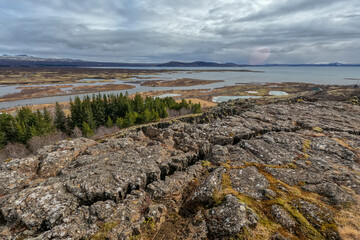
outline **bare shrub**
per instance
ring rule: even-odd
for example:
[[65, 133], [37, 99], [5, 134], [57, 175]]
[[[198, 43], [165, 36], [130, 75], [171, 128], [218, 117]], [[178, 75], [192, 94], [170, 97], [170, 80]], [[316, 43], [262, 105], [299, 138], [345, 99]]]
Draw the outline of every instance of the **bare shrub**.
[[80, 128], [79, 127], [75, 127], [72, 132], [71, 137], [74, 138], [78, 138], [82, 137], [82, 132]]
[[193, 113], [191, 109], [189, 109], [182, 107], [184, 108], [179, 109], [181, 110], [167, 109], [168, 116], [171, 117], [175, 117], [189, 114]]
[[30, 150], [30, 151], [34, 153], [39, 149], [47, 145], [50, 145], [67, 138], [67, 135], [64, 133], [60, 131], [56, 132], [56, 133], [43, 136], [36, 136], [29, 139], [27, 143]]
[[95, 130], [94, 135], [93, 134], [92, 138], [97, 138], [105, 135], [112, 134], [119, 131], [120, 129], [116, 126], [111, 127], [109, 128], [102, 126], [99, 127], [99, 128]]
[[27, 149], [26, 145], [19, 143], [9, 143], [1, 150], [0, 154], [0, 158], [2, 161], [7, 159], [14, 158], [21, 158], [25, 157], [30, 154], [30, 153], [29, 149]]

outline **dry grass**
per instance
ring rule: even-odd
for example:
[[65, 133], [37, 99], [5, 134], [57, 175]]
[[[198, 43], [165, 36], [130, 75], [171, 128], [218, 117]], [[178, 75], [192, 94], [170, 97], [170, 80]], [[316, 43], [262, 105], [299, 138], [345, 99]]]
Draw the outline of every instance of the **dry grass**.
[[0, 98], [0, 102], [27, 99], [39, 98], [51, 96], [60, 96], [77, 94], [90, 93], [102, 92], [120, 90], [126, 90], [130, 89], [135, 88], [135, 86], [123, 84], [106, 84], [102, 85], [87, 85], [75, 87], [69, 92], [61, 90], [63, 88], [67, 88], [72, 85], [58, 86], [47, 86], [25, 87], [21, 87], [18, 89], [23, 89], [18, 93], [13, 93], [5, 95]]
[[[35, 105], [31, 105], [27, 106], [33, 111], [42, 110], [45, 108], [48, 110], [56, 109], [55, 108], [55, 103], [52, 103], [48, 104], [43, 104]], [[11, 107], [13, 108], [8, 108], [0, 111], [10, 114], [15, 114], [18, 107]], [[60, 105], [63, 109], [64, 110], [70, 107], [70, 103], [68, 102], [61, 102]]]
[[178, 79], [170, 81], [156, 80], [147, 81], [141, 84], [141, 86], [161, 87], [171, 87], [190, 86], [203, 85], [221, 82], [224, 82], [221, 80], [222, 81], [216, 80], [203, 80], [199, 79], [181, 78], [183, 79]]
[[[217, 105], [217, 103], [212, 102], [196, 98], [188, 98], [186, 99], [187, 101], [191, 100], [191, 102], [195, 104], [200, 103], [201, 107], [204, 108], [209, 108]], [[177, 100], [177, 102], [181, 102], [181, 100]]]
[[347, 240], [359, 240], [360, 238], [360, 196], [356, 196], [356, 203], [352, 205], [346, 209], [344, 209], [338, 212], [335, 219], [339, 228], [338, 228], [341, 238]]
[[123, 84], [106, 84], [104, 85], [88, 85], [80, 86], [73, 88], [73, 91], [69, 94], [87, 93], [109, 91], [121, 90], [125, 90], [135, 88], [135, 86]]
[[79, 80], [86, 79], [99, 79], [99, 81], [106, 80], [117, 79], [126, 80], [130, 80], [136, 76], [141, 75], [152, 74], [162, 72], [169, 72], [166, 70], [154, 70], [120, 69], [102, 69], [80, 68], [2, 68], [2, 71], [0, 73], [0, 82], [3, 84], [32, 84], [73, 83]]

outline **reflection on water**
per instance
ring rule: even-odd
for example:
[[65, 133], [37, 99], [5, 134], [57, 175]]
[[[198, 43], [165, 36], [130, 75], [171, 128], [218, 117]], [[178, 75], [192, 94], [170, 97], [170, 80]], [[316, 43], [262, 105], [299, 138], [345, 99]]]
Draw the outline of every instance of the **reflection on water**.
[[168, 93], [170, 94], [164, 94], [156, 96], [153, 97], [157, 98], [155, 97], [161, 98], [172, 97], [181, 96], [181, 94], [172, 94]]
[[282, 96], [287, 95], [289, 94], [283, 91], [269, 91], [269, 95], [276, 96]]
[[261, 96], [216, 96], [218, 97], [213, 97], [212, 101], [215, 102], [219, 103], [221, 102], [225, 102], [231, 100], [242, 99], [257, 98], [261, 98]]

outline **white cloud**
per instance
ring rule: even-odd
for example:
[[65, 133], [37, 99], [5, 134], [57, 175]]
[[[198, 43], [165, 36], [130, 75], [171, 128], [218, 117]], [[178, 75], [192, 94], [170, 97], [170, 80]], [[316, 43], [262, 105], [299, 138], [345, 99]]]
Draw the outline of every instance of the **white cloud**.
[[189, 61], [196, 60], [204, 60], [226, 62], [248, 63], [250, 57], [254, 50], [265, 47], [271, 50], [271, 55], [267, 61], [275, 63], [296, 62], [321, 62], [334, 61], [359, 62], [360, 34], [359, 20], [360, 4], [359, 0], [252, 0], [180, 0], [176, 1], [160, 0], [87, 0], [68, 1], [46, 0], [0, 0], [0, 52], [9, 53], [68, 57], [107, 61], [156, 61], [181, 60]]

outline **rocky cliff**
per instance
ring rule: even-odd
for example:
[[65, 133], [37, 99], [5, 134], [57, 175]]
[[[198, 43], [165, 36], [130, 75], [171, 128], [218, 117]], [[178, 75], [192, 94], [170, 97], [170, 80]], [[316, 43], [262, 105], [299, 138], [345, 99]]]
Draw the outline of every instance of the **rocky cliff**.
[[359, 239], [360, 233], [360, 106], [340, 102], [295, 100], [259, 105], [237, 102], [222, 104], [203, 116], [162, 125], [145, 127], [100, 141], [81, 139], [66, 140], [39, 150], [38, 154], [24, 159], [13, 159], [0, 164], [0, 239], [9, 239], [280, 239]]

